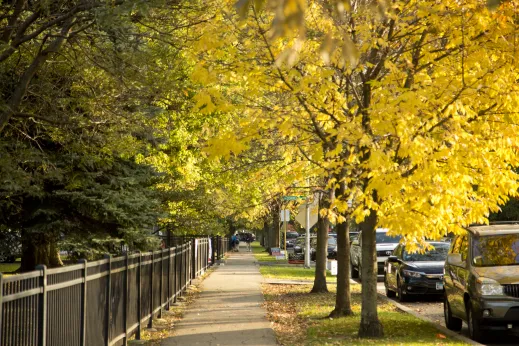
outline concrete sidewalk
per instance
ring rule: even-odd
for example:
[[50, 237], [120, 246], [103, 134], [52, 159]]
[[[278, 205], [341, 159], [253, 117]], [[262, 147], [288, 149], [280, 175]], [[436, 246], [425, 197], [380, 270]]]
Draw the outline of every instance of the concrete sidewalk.
[[257, 345], [272, 346], [277, 345], [275, 334], [266, 318], [266, 310], [261, 306], [264, 300], [261, 290], [262, 277], [254, 263], [254, 256], [242, 247], [240, 253], [230, 253], [226, 264], [217, 268], [202, 284], [202, 292], [183, 318], [175, 327], [174, 332], [175, 336], [162, 341], [162, 346], [197, 345], [225, 346], [230, 345]]

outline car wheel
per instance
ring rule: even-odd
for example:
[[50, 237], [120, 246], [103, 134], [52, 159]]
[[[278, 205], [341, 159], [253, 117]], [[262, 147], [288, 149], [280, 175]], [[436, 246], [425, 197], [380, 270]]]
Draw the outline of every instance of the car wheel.
[[384, 275], [384, 279], [385, 291], [386, 297], [391, 298], [397, 297], [396, 296], [396, 292], [392, 290], [389, 289], [389, 286], [387, 280], [387, 275]]
[[6, 262], [8, 257], [5, 253], [1, 252], [0, 253], [0, 263], [2, 263]]
[[470, 303], [471, 302], [467, 303], [467, 317], [468, 321], [467, 321], [469, 332], [470, 338], [475, 341], [482, 341], [484, 336], [483, 332], [480, 328], [480, 321], [475, 315], [474, 317], [474, 312]]
[[398, 297], [400, 302], [404, 302], [408, 301], [408, 298], [406, 294], [404, 294], [404, 287], [403, 289], [404, 284], [401, 279], [400, 277], [398, 278], [397, 279], [397, 283]]
[[357, 269], [354, 267], [350, 259], [350, 272], [351, 278], [355, 279], [359, 277], [359, 273]]
[[447, 297], [445, 297], [444, 300], [444, 316], [446, 327], [451, 330], [456, 331], [460, 331], [462, 327], [462, 320], [453, 316], [451, 311], [450, 308]]

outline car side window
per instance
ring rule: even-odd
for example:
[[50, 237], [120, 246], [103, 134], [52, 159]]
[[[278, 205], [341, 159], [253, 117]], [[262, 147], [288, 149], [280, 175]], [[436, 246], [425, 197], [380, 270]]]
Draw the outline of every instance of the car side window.
[[450, 251], [450, 253], [454, 254], [459, 253], [460, 253], [460, 249], [461, 243], [463, 237], [461, 236], [456, 236], [456, 237], [452, 243]]
[[396, 256], [396, 257], [401, 259], [402, 258], [403, 246], [399, 245], [398, 245], [396, 249], [394, 250], [393, 255]]
[[461, 240], [460, 250], [459, 254], [460, 252], [463, 261], [465, 261], [467, 259], [468, 255], [468, 242], [467, 235], [464, 235]]

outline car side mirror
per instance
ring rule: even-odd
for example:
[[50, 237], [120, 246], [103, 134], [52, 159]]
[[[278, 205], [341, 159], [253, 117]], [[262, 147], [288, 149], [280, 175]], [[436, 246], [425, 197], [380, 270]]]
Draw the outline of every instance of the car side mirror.
[[388, 257], [387, 261], [391, 263], [398, 263], [398, 258], [395, 256], [392, 255]]
[[447, 263], [453, 265], [458, 266], [462, 266], [463, 264], [461, 254], [457, 253], [452, 253], [447, 255]]

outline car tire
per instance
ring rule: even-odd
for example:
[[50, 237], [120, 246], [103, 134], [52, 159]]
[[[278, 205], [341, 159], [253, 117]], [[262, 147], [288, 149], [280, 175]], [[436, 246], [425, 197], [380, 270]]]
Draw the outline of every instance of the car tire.
[[405, 294], [404, 293], [403, 285], [401, 281], [402, 281], [400, 276], [399, 278], [398, 276], [397, 281], [398, 298], [400, 302], [405, 302], [409, 300], [407, 295]]
[[462, 320], [453, 316], [450, 307], [447, 297], [445, 297], [444, 300], [444, 316], [446, 327], [451, 330], [456, 331], [460, 331], [462, 327]]
[[7, 261], [7, 263], [15, 263], [16, 259], [16, 257], [14, 256], [8, 256]]
[[480, 320], [476, 317], [474, 317], [474, 310], [470, 302], [469, 301], [466, 305], [467, 313], [467, 321], [469, 332], [470, 338], [475, 341], [479, 342], [483, 341], [484, 337], [484, 334], [480, 327]]
[[384, 275], [384, 281], [385, 291], [386, 297], [391, 298], [395, 298], [396, 296], [396, 292], [392, 290], [389, 289], [389, 286], [387, 282], [387, 277], [388, 276]]
[[352, 279], [357, 279], [359, 277], [359, 273], [358, 269], [355, 268], [352, 263], [350, 259], [350, 274]]

